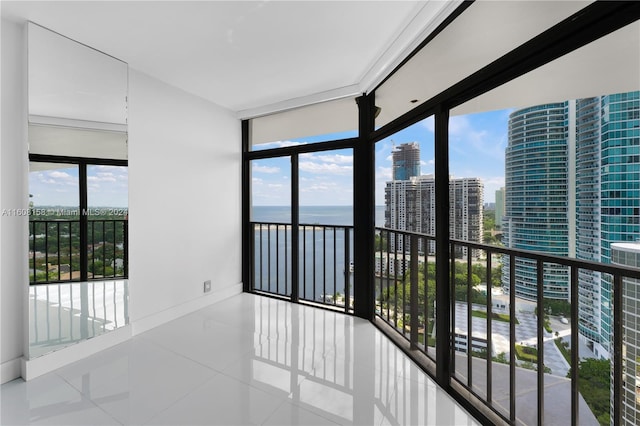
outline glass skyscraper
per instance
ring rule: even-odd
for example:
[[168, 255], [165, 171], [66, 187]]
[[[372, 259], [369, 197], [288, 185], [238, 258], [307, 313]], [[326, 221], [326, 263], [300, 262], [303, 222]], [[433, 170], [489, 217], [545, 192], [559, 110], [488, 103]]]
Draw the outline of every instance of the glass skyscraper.
[[[569, 239], [567, 167], [569, 158], [569, 102], [562, 102], [524, 108], [511, 113], [508, 126], [508, 143], [505, 159], [505, 210], [502, 224], [503, 241], [507, 247], [537, 251], [562, 256], [570, 255]], [[536, 262], [524, 259], [516, 259], [516, 295], [525, 299], [535, 300], [537, 293]], [[549, 298], [568, 299], [567, 267], [549, 265], [545, 270], [544, 295]], [[509, 275], [509, 259], [505, 258], [503, 281], [506, 286]]]
[[[503, 241], [507, 246], [611, 264], [611, 243], [637, 241], [640, 237], [640, 92], [636, 91], [536, 106], [512, 112], [509, 122], [509, 138], [505, 161], [506, 173], [505, 216], [503, 220]], [[579, 270], [579, 333], [597, 357], [609, 357], [611, 333], [611, 279], [594, 272]], [[568, 277], [566, 269], [547, 264], [545, 268], [544, 297], [568, 300]], [[516, 266], [516, 293], [527, 300], [536, 298], [536, 284], [535, 265], [519, 260]], [[508, 284], [508, 259], [504, 260], [503, 284]]]
[[[577, 144], [578, 160], [576, 164], [578, 177], [582, 172], [584, 184], [577, 187], [577, 198], [584, 208], [585, 214], [578, 216], [577, 240], [584, 243], [579, 245], [578, 257], [607, 263], [612, 263], [611, 244], [619, 242], [634, 242], [640, 238], [640, 91], [614, 94], [583, 100], [585, 120], [579, 121]], [[612, 325], [611, 298], [611, 277], [582, 273], [580, 283], [579, 294], [590, 296], [582, 299], [579, 307], [580, 317], [580, 331], [598, 356], [607, 357], [610, 347]], [[588, 179], [594, 182], [595, 192], [587, 183]]]
[[[576, 257], [579, 259], [599, 262], [601, 257], [600, 204], [600, 180], [601, 128], [600, 124], [601, 116], [600, 97], [576, 100], [576, 103], [576, 225]], [[579, 318], [578, 326], [579, 332], [589, 343], [590, 348], [595, 351], [607, 352], [607, 349], [598, 348], [600, 341], [600, 326], [602, 319], [602, 304], [598, 302], [602, 299], [601, 278], [599, 273], [588, 270], [580, 269], [578, 282]]]

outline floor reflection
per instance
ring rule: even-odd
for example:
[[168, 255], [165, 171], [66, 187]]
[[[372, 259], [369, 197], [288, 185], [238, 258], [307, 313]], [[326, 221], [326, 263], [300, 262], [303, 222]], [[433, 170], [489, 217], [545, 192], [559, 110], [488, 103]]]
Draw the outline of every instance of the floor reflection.
[[[369, 323], [361, 319], [324, 310], [307, 308], [298, 305], [279, 303], [269, 299], [257, 299], [254, 332], [269, 337], [256, 347], [251, 362], [239, 361], [248, 370], [244, 375], [252, 386], [286, 395], [292, 403], [333, 422], [340, 424], [475, 424], [474, 420], [431, 380], [386, 337]], [[229, 373], [238, 369], [224, 370]]]
[[[247, 425], [401, 425], [477, 425], [476, 421], [462, 409], [371, 323], [344, 314], [244, 293], [225, 300], [136, 335], [127, 341], [28, 382], [17, 380], [3, 385], [0, 394], [3, 407], [0, 424], [62, 424]], [[88, 317], [95, 312], [87, 306]], [[89, 332], [91, 322], [85, 321]]]
[[128, 280], [110, 280], [100, 281], [32, 285], [29, 289], [29, 313], [30, 317], [29, 330], [29, 357], [34, 358], [84, 340], [109, 332], [129, 323], [128, 304]]

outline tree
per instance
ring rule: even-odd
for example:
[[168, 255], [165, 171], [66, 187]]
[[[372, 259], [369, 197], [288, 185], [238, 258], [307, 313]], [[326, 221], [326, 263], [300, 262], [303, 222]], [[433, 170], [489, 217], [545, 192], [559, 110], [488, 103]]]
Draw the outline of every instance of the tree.
[[385, 238], [380, 234], [376, 234], [375, 237], [375, 251], [386, 250], [387, 248], [387, 239]]
[[[418, 271], [418, 301], [419, 299], [418, 309], [419, 315], [424, 318], [425, 297], [426, 299], [426, 304], [431, 316], [435, 299], [435, 265], [429, 264], [427, 270], [427, 282], [425, 282], [425, 269], [423, 263]], [[385, 307], [387, 304], [394, 305], [397, 297], [399, 309], [402, 310], [402, 299], [408, 304], [411, 296], [411, 275], [408, 271], [403, 277], [399, 277], [398, 282], [394, 284], [390, 284], [388, 288], [383, 288], [380, 295], [380, 300]]]
[[495, 229], [496, 226], [495, 221], [495, 211], [491, 210], [484, 210], [483, 213], [483, 228], [486, 230], [491, 230]]
[[[609, 425], [610, 413], [609, 414], [610, 400], [610, 383], [611, 365], [609, 360], [591, 358], [587, 358], [580, 361], [578, 365], [579, 382], [579, 390], [594, 415], [601, 424]], [[570, 369], [567, 374], [568, 379], [572, 377], [572, 370]]]
[[544, 301], [545, 311], [550, 314], [555, 315], [561, 315], [569, 317], [571, 312], [571, 307], [570, 303], [565, 300], [549, 299], [545, 298]]

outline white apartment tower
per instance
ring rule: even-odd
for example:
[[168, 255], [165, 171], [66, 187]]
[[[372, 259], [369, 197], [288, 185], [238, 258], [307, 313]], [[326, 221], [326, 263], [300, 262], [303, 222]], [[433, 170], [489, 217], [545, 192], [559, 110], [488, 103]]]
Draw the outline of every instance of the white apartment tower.
[[[436, 204], [435, 189], [435, 180], [433, 175], [413, 176], [408, 180], [396, 180], [387, 182], [385, 190], [385, 227], [392, 229], [416, 232], [435, 236], [435, 208]], [[450, 236], [454, 239], [477, 242], [482, 242], [483, 227], [484, 186], [480, 178], [452, 178], [449, 182], [450, 224]], [[392, 234], [390, 240], [392, 248], [399, 251], [408, 250], [404, 245], [401, 236], [396, 240]], [[420, 251], [435, 252], [435, 242], [430, 242], [427, 247], [420, 247]], [[466, 256], [466, 251], [461, 249], [457, 255]]]

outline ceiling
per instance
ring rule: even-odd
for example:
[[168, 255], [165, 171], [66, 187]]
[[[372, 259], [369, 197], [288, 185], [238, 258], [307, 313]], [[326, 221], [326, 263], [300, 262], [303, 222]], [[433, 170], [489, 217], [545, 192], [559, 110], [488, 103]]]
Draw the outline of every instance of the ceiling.
[[1, 1], [3, 18], [21, 22], [29, 20], [126, 62], [135, 69], [236, 112], [240, 118], [252, 117], [311, 103], [355, 95], [371, 89], [458, 5], [459, 1], [415, 1], [136, 1], [67, 1]]

